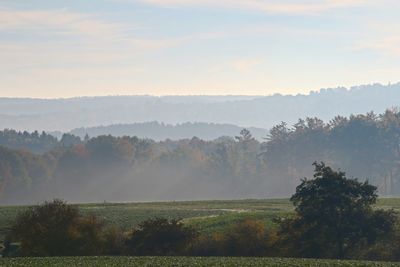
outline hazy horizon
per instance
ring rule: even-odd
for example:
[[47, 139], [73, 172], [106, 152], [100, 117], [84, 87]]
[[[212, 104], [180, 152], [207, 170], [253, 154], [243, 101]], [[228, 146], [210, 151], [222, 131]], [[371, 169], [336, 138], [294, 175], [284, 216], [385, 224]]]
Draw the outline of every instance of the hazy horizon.
[[[301, 117], [319, 117], [324, 120], [329, 121], [338, 115], [347, 116], [373, 111], [381, 113], [388, 109], [399, 106], [400, 88], [400, 83], [385, 85], [376, 84], [351, 87], [350, 90], [344, 88], [324, 89], [312, 92], [307, 95], [235, 96], [166, 96], [162, 97], [146, 96], [119, 96], [85, 97], [62, 99], [52, 99], [0, 98], [0, 123], [2, 128], [31, 131], [36, 130], [68, 132], [76, 128], [91, 127], [150, 122], [156, 121], [162, 123], [174, 125], [190, 122], [225, 124], [230, 124], [242, 127], [253, 127], [269, 129], [282, 121], [293, 124]], [[326, 101], [330, 102], [331, 108], [326, 108]]]
[[293, 93], [285, 93], [275, 92], [263, 95], [261, 94], [211, 94], [213, 93], [207, 94], [158, 94], [115, 94], [93, 95], [79, 95], [64, 97], [40, 97], [18, 96], [0, 96], [0, 98], [5, 99], [21, 99], [44, 100], [54, 100], [73, 99], [77, 98], [116, 97], [157, 97], [161, 98], [176, 97], [183, 97], [181, 98], [190, 97], [217, 97], [225, 98], [223, 97], [242, 98], [246, 98], [248, 99], [262, 97], [270, 97], [275, 95], [286, 96], [308, 96], [312, 94], [324, 92], [322, 91], [327, 90], [345, 89], [346, 91], [350, 91], [351, 89], [363, 87], [379, 85], [380, 86], [395, 85], [400, 84], [400, 80], [399, 82], [392, 82], [386, 83], [376, 82], [368, 84], [351, 85], [347, 87], [345, 86], [327, 87], [321, 88], [314, 90], [310, 90], [305, 92]]

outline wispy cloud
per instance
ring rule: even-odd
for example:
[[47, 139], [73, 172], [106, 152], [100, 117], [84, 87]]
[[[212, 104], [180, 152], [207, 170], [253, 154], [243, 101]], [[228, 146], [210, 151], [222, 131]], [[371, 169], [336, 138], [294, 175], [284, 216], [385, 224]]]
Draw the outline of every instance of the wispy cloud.
[[[81, 37], [88, 37], [90, 44], [84, 43], [83, 45], [88, 46], [95, 45], [96, 47], [110, 45], [114, 45], [127, 47], [144, 51], [151, 51], [169, 48], [187, 44], [191, 42], [205, 40], [219, 39], [231, 36], [243, 36], [256, 35], [274, 32], [279, 32], [281, 34], [289, 30], [287, 28], [268, 25], [248, 25], [228, 31], [214, 31], [199, 33], [186, 34], [179, 36], [163, 38], [159, 36], [143, 37], [136, 35], [134, 31], [126, 31], [126, 29], [132, 29], [132, 21], [127, 25], [120, 23], [111, 22], [103, 19], [97, 15], [71, 11], [66, 9], [18, 10], [14, 9], [4, 8], [0, 7], [0, 32], [10, 32], [22, 35], [26, 34], [30, 36], [38, 36], [30, 39], [37, 43], [41, 43], [43, 36], [53, 37], [55, 35]], [[310, 6], [305, 7], [300, 4], [292, 4], [272, 3], [271, 1], [249, 0], [233, 0], [229, 1], [223, 0], [218, 1], [202, 0], [139, 0], [150, 4], [169, 7], [174, 6], [199, 5], [230, 7], [241, 7], [245, 8], [270, 9], [283, 10], [286, 5], [294, 10], [307, 9], [321, 9], [315, 6], [320, 4], [314, 4], [313, 8]], [[335, 1], [328, 1], [329, 3], [334, 2], [336, 6], [358, 2], [362, 0], [339, 0]], [[290, 33], [304, 34], [304, 30], [294, 29], [289, 29]], [[54, 43], [56, 39], [50, 38], [45, 44]], [[73, 42], [77, 44], [83, 40], [73, 38]], [[55, 43], [56, 48], [60, 43]], [[24, 42], [23, 46], [28, 44]], [[315, 31], [311, 34], [315, 35]]]
[[[173, 37], [164, 38], [157, 36], [143, 38], [132, 32], [132, 22], [126, 25], [122, 23], [115, 23], [100, 19], [94, 15], [83, 13], [73, 12], [65, 9], [57, 10], [19, 10], [0, 8], [0, 33], [5, 32], [17, 33], [22, 36], [25, 34], [31, 36], [47, 36], [52, 37], [56, 35], [67, 37], [71, 36], [78, 37], [88, 37], [89, 39], [84, 44], [85, 46], [92, 45], [96, 47], [116, 45], [131, 49], [138, 49], [144, 51], [151, 51], [173, 47], [196, 40], [201, 40], [217, 38], [221, 36], [221, 33], [196, 33]], [[19, 45], [5, 43], [0, 40], [1, 43], [8, 49], [24, 51], [31, 50], [31, 44], [24, 43]], [[52, 43], [58, 46], [57, 39], [52, 38], [45, 43], [47, 44]], [[36, 43], [42, 43], [42, 38], [37, 37], [33, 39]], [[75, 38], [72, 39], [75, 44], [83, 41]], [[125, 30], [130, 28], [130, 32]]]
[[[236, 88], [238, 93], [244, 88], [263, 88], [275, 86], [279, 88], [307, 88], [339, 83], [344, 79], [349, 84], [371, 79], [392, 81], [398, 72], [397, 60], [400, 56], [399, 20], [396, 11], [399, 6], [399, 0], [104, 0], [114, 2], [112, 10], [106, 10], [109, 4], [95, 6], [89, 11], [73, 0], [63, 4], [69, 8], [54, 8], [61, 3], [41, 1], [31, 9], [21, 8], [17, 5], [0, 3], [0, 76], [4, 92], [19, 89], [22, 96], [29, 89], [44, 95], [58, 87], [65, 91], [85, 88], [94, 92], [100, 88], [106, 93], [111, 88], [140, 88], [139, 92], [156, 93], [167, 87], [169, 93], [178, 92], [185, 86], [189, 92], [212, 92], [213, 88], [231, 93], [231, 88]], [[223, 9], [220, 17], [210, 17], [208, 10]], [[372, 51], [381, 57], [380, 70], [372, 70], [377, 58]], [[269, 80], [265, 80], [264, 73], [271, 73]], [[121, 1], [130, 1], [131, 5], [121, 4]], [[382, 23], [374, 28], [371, 23]], [[274, 19], [267, 15], [273, 13]], [[77, 90], [72, 94], [80, 94]]]
[[[194, 37], [160, 38], [142, 38], [136, 35], [132, 29], [136, 25], [110, 22], [97, 15], [71, 11], [66, 9], [19, 10], [0, 7], [0, 36], [11, 32], [14, 39], [0, 39], [0, 56], [1, 60], [0, 67], [3, 71], [21, 68], [37, 68], [52, 65], [66, 65], [75, 66], [102, 64], [113, 62], [123, 62], [146, 51], [153, 51], [178, 45]], [[31, 41], [26, 42], [27, 38]]]
[[47, 34], [70, 35], [79, 35], [99, 37], [103, 37], [108, 38], [117, 34], [121, 33], [121, 25], [104, 21], [88, 14], [72, 12], [64, 9], [58, 10], [19, 10], [0, 8], [0, 31], [16, 32], [25, 31], [36, 33], [45, 31]]
[[260, 11], [268, 13], [281, 14], [306, 15], [316, 14], [329, 11], [335, 9], [346, 8], [367, 5], [374, 2], [371, 0], [322, 0], [316, 1], [298, 0], [294, 1], [282, 0], [279, 1], [275, 0], [221, 0], [217, 1], [211, 0], [141, 0], [142, 2], [163, 7], [173, 7], [196, 6], [216, 7], [223, 8], [236, 8], [254, 10]]

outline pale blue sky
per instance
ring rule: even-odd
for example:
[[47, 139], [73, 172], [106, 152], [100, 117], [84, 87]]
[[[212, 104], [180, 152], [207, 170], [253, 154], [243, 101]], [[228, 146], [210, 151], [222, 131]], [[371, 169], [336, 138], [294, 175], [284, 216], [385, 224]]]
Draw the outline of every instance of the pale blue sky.
[[291, 94], [304, 93], [326, 87], [349, 86], [360, 84], [399, 82], [400, 69], [400, 0], [177, 0], [99, 0], [95, 1], [21, 0], [0, 0], [0, 96], [35, 97], [64, 97], [88, 95], [114, 95], [151, 94], [155, 95], [242, 94], [268, 95], [275, 93]]

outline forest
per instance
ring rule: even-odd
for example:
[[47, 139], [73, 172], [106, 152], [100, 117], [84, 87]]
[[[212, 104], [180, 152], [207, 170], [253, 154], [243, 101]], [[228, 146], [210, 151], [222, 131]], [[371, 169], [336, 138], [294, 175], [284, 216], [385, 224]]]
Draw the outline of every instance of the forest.
[[400, 189], [400, 111], [396, 109], [389, 109], [381, 114], [370, 113], [346, 117], [338, 116], [327, 122], [317, 118], [305, 118], [292, 125], [283, 122], [275, 126], [266, 134], [263, 141], [256, 140], [248, 130], [244, 129], [234, 137], [221, 137], [211, 141], [207, 141], [194, 137], [190, 139], [157, 141], [129, 136], [117, 137], [106, 135], [91, 138], [87, 136], [82, 139], [71, 134], [64, 134], [60, 140], [48, 134], [35, 132], [31, 133], [6, 130], [0, 132], [0, 200], [2, 204], [21, 204], [34, 203], [56, 197], [75, 202], [170, 200], [259, 198], [288, 197], [293, 193], [301, 178], [311, 176], [313, 169], [311, 165], [314, 161], [322, 161], [337, 169], [346, 170], [348, 177], [362, 177], [377, 186], [379, 195], [400, 195]]

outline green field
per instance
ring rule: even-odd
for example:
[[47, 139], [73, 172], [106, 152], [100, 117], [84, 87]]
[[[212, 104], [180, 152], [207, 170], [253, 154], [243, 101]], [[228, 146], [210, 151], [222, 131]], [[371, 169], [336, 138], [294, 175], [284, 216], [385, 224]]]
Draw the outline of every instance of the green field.
[[[274, 226], [273, 219], [279, 217], [289, 214], [293, 211], [293, 207], [288, 199], [267, 199], [265, 200], [230, 200], [208, 201], [157, 202], [141, 203], [110, 203], [80, 204], [78, 205], [82, 213], [95, 215], [102, 219], [107, 225], [115, 224], [126, 230], [149, 218], [159, 217], [170, 218], [183, 218], [185, 223], [196, 226], [201, 232], [209, 232], [222, 231], [234, 222], [242, 220], [246, 218], [251, 218], [264, 221], [266, 225], [272, 227]], [[26, 206], [2, 206], [0, 209], [0, 241], [3, 238], [18, 213], [26, 209]], [[378, 200], [377, 208], [392, 208], [400, 212], [400, 198], [383, 198]]]
[[[114, 224], [119, 226], [124, 230], [128, 230], [144, 220], [155, 217], [174, 218], [181, 218], [186, 223], [194, 225], [204, 232], [210, 232], [222, 230], [228, 225], [235, 221], [250, 217], [262, 220], [271, 225], [271, 219], [282, 215], [292, 211], [292, 206], [288, 200], [274, 199], [268, 200], [239, 200], [217, 201], [194, 201], [172, 202], [131, 203], [108, 203], [86, 204], [79, 204], [80, 211], [84, 214], [96, 215], [107, 224]], [[0, 240], [8, 230], [12, 222], [18, 214], [27, 208], [26, 206], [4, 206], [0, 208]]]
[[109, 267], [126, 266], [172, 266], [176, 267], [181, 266], [230, 266], [267, 266], [284, 267], [288, 266], [308, 267], [353, 266], [372, 266], [376, 267], [380, 266], [384, 267], [389, 266], [400, 266], [400, 264], [380, 262], [354, 261], [322, 260], [300, 259], [265, 258], [243, 258], [209, 257], [205, 258], [197, 257], [56, 257], [54, 258], [22, 258], [0, 259], [0, 266], [6, 266], [15, 267], [19, 266], [34, 267], [38, 267], [55, 266], [59, 267], [70, 266], [83, 266], [87, 267], [96, 266], [105, 266]]
[[[106, 224], [118, 224], [122, 229], [127, 230], [144, 220], [155, 217], [176, 218], [183, 218], [185, 223], [195, 226], [201, 231], [205, 233], [217, 232], [226, 230], [232, 223], [249, 218], [261, 220], [269, 227], [275, 227], [273, 219], [287, 215], [293, 212], [293, 207], [287, 199], [269, 199], [267, 200], [241, 200], [207, 201], [162, 202], [140, 203], [112, 203], [82, 204], [78, 205], [82, 213], [95, 215], [102, 219]], [[61, 258], [22, 258], [0, 259], [0, 266], [110, 266], [244, 266], [400, 266], [400, 264], [378, 262], [316, 260], [265, 258], [220, 258], [172, 257], [63, 257]], [[0, 238], [7, 232], [16, 215], [26, 209], [26, 206], [2, 206], [0, 210]], [[400, 199], [394, 198], [385, 198], [378, 201], [377, 208], [400, 210]]]

